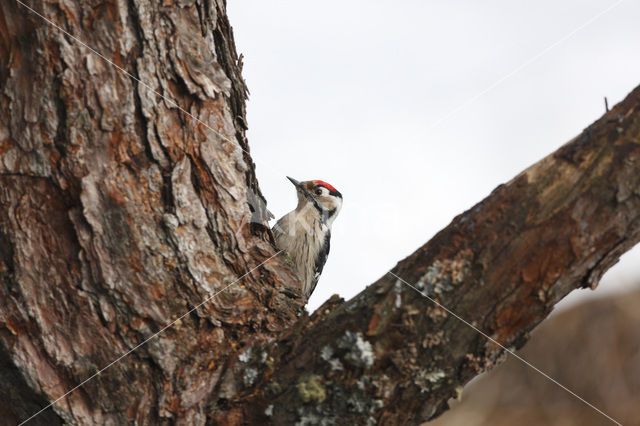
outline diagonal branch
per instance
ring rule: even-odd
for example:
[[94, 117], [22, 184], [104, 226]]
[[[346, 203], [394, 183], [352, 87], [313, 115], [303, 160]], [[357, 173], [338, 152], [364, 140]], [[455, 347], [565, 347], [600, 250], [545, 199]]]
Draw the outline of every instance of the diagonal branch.
[[418, 424], [446, 411], [448, 398], [457, 396], [467, 381], [504, 360], [505, 351], [401, 282], [405, 280], [508, 348], [520, 348], [528, 339], [528, 333], [550, 313], [555, 303], [577, 287], [596, 287], [601, 276], [618, 260], [619, 256], [640, 240], [640, 88], [636, 89], [623, 101], [570, 142], [495, 190], [490, 196], [452, 221], [444, 230], [353, 299], [345, 302], [335, 296], [276, 342], [246, 351], [233, 361], [224, 381], [239, 380], [244, 389], [231, 396], [230, 408], [210, 414], [214, 422], [232, 418], [254, 422], [271, 420], [275, 423], [349, 423]]

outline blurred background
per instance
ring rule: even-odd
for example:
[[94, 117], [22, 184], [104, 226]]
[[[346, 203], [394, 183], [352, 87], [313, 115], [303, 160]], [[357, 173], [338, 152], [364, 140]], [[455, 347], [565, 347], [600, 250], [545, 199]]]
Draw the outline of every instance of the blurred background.
[[[579, 304], [553, 315], [534, 330], [530, 341], [518, 354], [625, 426], [640, 425], [640, 302], [640, 289], [623, 295], [611, 295]], [[503, 365], [475, 379], [464, 389], [461, 402], [450, 400], [451, 410], [426, 425], [433, 426], [464, 426], [556, 425], [579, 426], [613, 425], [612, 422], [513, 357], [509, 357]]]
[[[276, 218], [295, 208], [295, 193], [285, 174], [301, 180], [325, 179], [344, 194], [344, 207], [333, 227], [331, 254], [308, 308], [312, 310], [334, 293], [350, 299], [447, 225], [452, 218], [486, 197], [492, 190], [567, 142], [605, 112], [604, 96], [612, 107], [640, 83], [640, 2], [632, 0], [494, 1], [357, 0], [320, 2], [245, 0], [227, 2], [239, 53], [244, 54], [244, 75], [251, 93], [248, 105], [249, 141], [260, 185]], [[552, 372], [564, 384], [621, 416], [634, 407], [640, 420], [639, 362], [640, 320], [632, 307], [640, 302], [640, 246], [627, 253], [603, 279], [597, 291], [576, 290], [559, 304], [551, 319], [537, 330], [523, 352], [545, 371]], [[607, 420], [534, 372], [511, 360], [496, 372], [491, 391], [472, 392], [488, 379], [482, 378], [469, 385], [462, 404], [441, 420], [442, 424], [608, 424]], [[567, 404], [566, 412], [549, 411], [546, 417], [526, 417], [531, 411]], [[478, 407], [495, 409], [501, 415], [480, 417]], [[465, 405], [473, 417], [451, 417]]]

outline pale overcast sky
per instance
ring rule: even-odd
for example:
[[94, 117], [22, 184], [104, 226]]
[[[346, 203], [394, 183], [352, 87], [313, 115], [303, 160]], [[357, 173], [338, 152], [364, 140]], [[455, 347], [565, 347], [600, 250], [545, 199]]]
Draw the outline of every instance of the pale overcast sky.
[[[325, 179], [344, 194], [344, 208], [334, 224], [330, 256], [322, 277], [308, 305], [311, 311], [335, 292], [349, 299], [446, 226], [452, 218], [480, 201], [499, 185], [562, 145], [604, 113], [604, 95], [613, 106], [640, 83], [640, 24], [640, 2], [634, 0], [500, 1], [422, 1], [330, 0], [321, 2], [297, 1], [231, 0], [227, 6], [239, 53], [244, 54], [244, 72], [251, 94], [248, 105], [249, 141], [260, 184], [271, 210], [278, 218], [295, 207], [295, 193], [285, 174], [301, 180]], [[640, 248], [634, 248], [607, 275], [593, 297], [619, 289], [640, 278]], [[565, 305], [585, 297], [589, 290], [574, 291]]]

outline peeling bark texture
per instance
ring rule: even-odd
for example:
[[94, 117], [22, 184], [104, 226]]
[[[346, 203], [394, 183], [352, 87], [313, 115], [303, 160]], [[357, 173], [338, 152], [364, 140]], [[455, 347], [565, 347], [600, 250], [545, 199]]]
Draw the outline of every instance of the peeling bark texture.
[[[302, 313], [298, 279], [279, 256], [258, 267], [277, 252], [271, 243], [266, 204], [259, 190], [245, 134], [245, 100], [247, 93], [223, 0], [124, 1], [32, 0], [29, 5], [153, 88], [156, 94], [11, 0], [0, 4], [0, 379], [0, 416], [22, 420], [56, 399], [206, 299], [218, 295], [32, 420], [37, 424], [206, 424], [272, 423], [277, 424], [415, 424], [438, 415], [463, 384], [503, 359], [504, 352], [388, 273], [347, 303], [334, 296], [311, 316]], [[575, 287], [595, 287], [603, 273], [640, 238], [640, 88], [569, 143], [496, 190], [394, 268], [393, 272], [511, 348], [524, 345], [528, 332], [550, 312], [554, 304]], [[176, 101], [192, 117], [156, 93]], [[252, 268], [257, 268], [222, 292]]]

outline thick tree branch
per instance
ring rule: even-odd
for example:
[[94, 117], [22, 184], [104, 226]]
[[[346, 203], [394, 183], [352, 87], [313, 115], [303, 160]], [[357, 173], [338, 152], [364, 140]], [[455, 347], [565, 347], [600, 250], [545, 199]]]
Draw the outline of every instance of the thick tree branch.
[[[640, 240], [640, 87], [576, 138], [496, 190], [490, 196], [460, 216], [432, 239], [391, 271], [509, 348], [520, 348], [528, 339], [528, 332], [550, 313], [554, 304], [576, 287], [595, 287], [605, 271], [618, 261], [619, 256]], [[271, 419], [276, 423], [308, 420], [311, 424], [334, 421], [348, 423], [416, 424], [434, 417], [447, 408], [446, 399], [454, 397], [469, 380], [504, 359], [505, 351], [388, 273], [349, 302], [333, 298], [285, 336], [268, 345], [254, 348], [237, 359], [232, 370], [235, 377], [255, 377], [254, 383], [238, 394], [238, 416], [251, 422]]]

